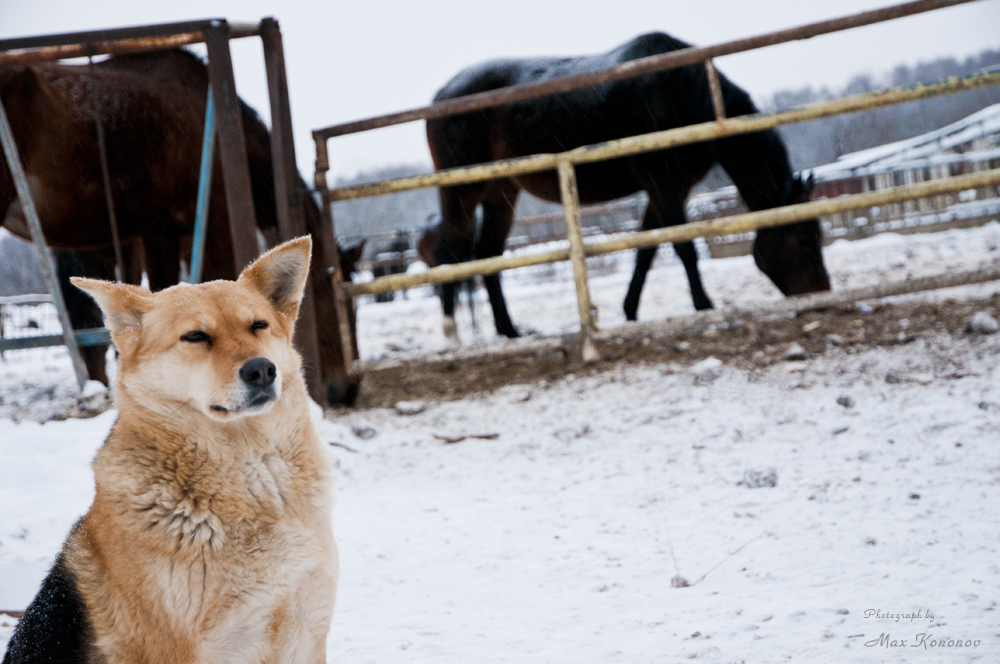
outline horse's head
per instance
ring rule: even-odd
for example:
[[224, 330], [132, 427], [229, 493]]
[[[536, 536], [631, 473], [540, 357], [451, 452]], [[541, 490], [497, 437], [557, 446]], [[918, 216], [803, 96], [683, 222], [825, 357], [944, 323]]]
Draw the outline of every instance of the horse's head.
[[[312, 284], [315, 295], [316, 325], [319, 349], [320, 371], [328, 404], [351, 406], [358, 396], [361, 376], [350, 370], [350, 364], [343, 356], [340, 322], [334, 303], [334, 296], [330, 276], [320, 262], [314, 262], [317, 267], [312, 273]], [[350, 281], [364, 248], [364, 241], [349, 248], [341, 247], [339, 252], [341, 273], [345, 281]], [[353, 345], [353, 354], [357, 356], [357, 336], [355, 311], [353, 306], [349, 306], [348, 313]], [[319, 257], [314, 255], [314, 261]]]
[[[758, 229], [753, 248], [753, 256], [758, 268], [768, 276], [784, 295], [789, 296], [830, 290], [830, 281], [822, 257], [822, 233], [818, 219], [810, 219], [778, 227]], [[805, 182], [798, 176], [793, 177], [784, 205], [808, 202], [813, 184], [812, 175]]]
[[429, 267], [465, 262], [474, 259], [471, 240], [467, 228], [464, 233], [453, 225], [446, 225], [440, 219], [440, 215], [432, 214], [428, 219], [429, 223], [423, 230], [417, 243], [417, 253], [421, 260]]

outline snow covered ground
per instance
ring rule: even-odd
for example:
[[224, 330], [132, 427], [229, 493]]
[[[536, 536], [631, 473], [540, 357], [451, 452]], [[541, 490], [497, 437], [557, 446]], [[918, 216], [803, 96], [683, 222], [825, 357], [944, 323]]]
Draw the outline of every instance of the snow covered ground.
[[[329, 647], [330, 662], [545, 662], [1000, 661], [1000, 444], [1000, 335], [925, 336], [910, 344], [859, 351], [846, 348], [762, 369], [697, 372], [675, 364], [628, 365], [597, 375], [519, 386], [428, 406], [410, 417], [386, 409], [336, 412], [317, 424], [339, 467], [334, 527], [341, 550], [341, 585]], [[89, 461], [114, 420], [113, 410], [92, 419], [38, 422], [0, 419], [0, 609], [24, 609], [73, 521], [84, 512], [93, 493]], [[1000, 259], [1000, 224], [928, 236], [886, 236], [832, 247], [825, 253], [836, 288], [981, 265]], [[363, 354], [433, 350], [443, 344], [436, 301], [415, 297], [405, 301], [359, 309]], [[551, 334], [572, 322], [575, 302], [569, 282], [538, 283], [508, 279], [512, 312], [517, 321]], [[706, 287], [718, 304], [776, 297], [770, 284], [743, 258], [702, 262]], [[647, 321], [691, 309], [681, 269], [666, 262], [651, 274], [640, 315]], [[616, 324], [629, 265], [592, 280], [604, 326]], [[68, 368], [57, 358], [4, 366], [5, 377], [24, 376], [27, 384], [69, 379]], [[996, 284], [950, 291], [979, 295], [1000, 289]], [[15, 621], [0, 615], [0, 649]], [[902, 649], [878, 644], [882, 634], [907, 643]], [[440, 438], [487, 434], [449, 445]], [[941, 639], [971, 643], [960, 648], [936, 645]]]

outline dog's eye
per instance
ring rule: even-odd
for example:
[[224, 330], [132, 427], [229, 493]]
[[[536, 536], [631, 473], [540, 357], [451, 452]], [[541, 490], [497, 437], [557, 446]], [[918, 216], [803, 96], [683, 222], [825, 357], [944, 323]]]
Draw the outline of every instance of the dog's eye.
[[269, 327], [269, 323], [264, 320], [258, 320], [253, 322], [250, 328], [251, 331], [255, 332], [258, 330], [266, 329]]
[[211, 338], [208, 334], [202, 331], [191, 331], [179, 337], [183, 342], [194, 343], [211, 342]]

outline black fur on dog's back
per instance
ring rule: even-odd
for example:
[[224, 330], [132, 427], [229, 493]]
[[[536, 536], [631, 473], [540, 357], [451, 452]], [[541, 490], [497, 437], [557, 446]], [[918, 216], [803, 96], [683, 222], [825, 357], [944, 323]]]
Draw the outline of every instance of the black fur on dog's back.
[[39, 591], [24, 613], [17, 625], [8, 646], [2, 664], [73, 664], [86, 662], [92, 641], [92, 631], [83, 600], [79, 592], [75, 576], [67, 564], [64, 556], [61, 552], [54, 565], [43, 582]]

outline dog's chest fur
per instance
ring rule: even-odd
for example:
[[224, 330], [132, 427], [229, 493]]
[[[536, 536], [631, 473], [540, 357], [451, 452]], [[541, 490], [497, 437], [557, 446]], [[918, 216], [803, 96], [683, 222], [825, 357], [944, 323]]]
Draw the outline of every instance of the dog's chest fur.
[[[311, 576], [328, 577], [333, 545], [330, 524], [329, 469], [314, 434], [306, 428], [279, 433], [280, 440], [248, 428], [222, 440], [180, 436], [172, 438], [158, 431], [154, 444], [126, 427], [118, 427], [94, 462], [98, 483], [94, 506], [87, 518], [101, 520], [104, 528], [122, 533], [123, 549], [108, 552], [113, 560], [135, 560], [135, 564], [105, 569], [99, 586], [103, 592], [129, 592], [128, 584], [147, 587], [140, 595], [156, 598], [169, 623], [179, 633], [200, 634], [201, 652], [214, 652], [218, 662], [253, 658], [267, 647], [267, 634], [291, 603], [302, 604], [301, 590]], [[120, 607], [123, 603], [108, 601], [99, 605]]]

